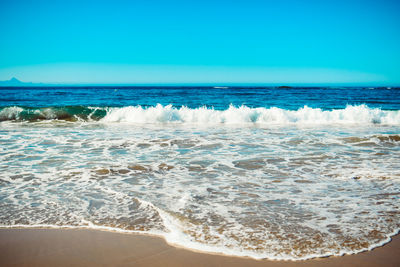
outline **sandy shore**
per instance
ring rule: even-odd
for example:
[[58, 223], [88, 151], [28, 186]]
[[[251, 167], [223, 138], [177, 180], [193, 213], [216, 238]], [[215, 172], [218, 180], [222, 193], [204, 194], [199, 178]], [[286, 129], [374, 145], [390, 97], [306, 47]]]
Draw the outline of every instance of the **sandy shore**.
[[0, 266], [189, 266], [193, 267], [200, 266], [280, 266], [284, 267], [297, 266], [400, 266], [400, 237], [396, 236], [391, 242], [384, 246], [365, 253], [340, 257], [333, 257], [294, 262], [259, 260], [244, 258], [205, 254], [178, 248], [169, 245], [161, 238], [148, 236], [79, 229], [70, 230], [50, 229], [0, 229]]

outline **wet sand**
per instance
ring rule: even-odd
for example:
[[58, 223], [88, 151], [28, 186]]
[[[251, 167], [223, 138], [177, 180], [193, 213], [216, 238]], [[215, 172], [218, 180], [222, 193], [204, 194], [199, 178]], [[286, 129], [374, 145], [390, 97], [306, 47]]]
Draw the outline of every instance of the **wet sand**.
[[193, 267], [202, 266], [277, 266], [285, 267], [302, 266], [400, 266], [400, 235], [394, 237], [392, 241], [384, 246], [368, 252], [340, 257], [321, 258], [304, 261], [280, 261], [258, 260], [201, 253], [174, 247], [169, 245], [161, 238], [149, 236], [80, 229], [0, 229], [0, 266], [189, 266]]

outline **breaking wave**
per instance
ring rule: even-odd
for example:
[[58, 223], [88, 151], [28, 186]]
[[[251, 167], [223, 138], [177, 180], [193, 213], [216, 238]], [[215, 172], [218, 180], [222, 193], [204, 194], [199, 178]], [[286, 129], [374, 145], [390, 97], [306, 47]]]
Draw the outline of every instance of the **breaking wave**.
[[373, 124], [400, 125], [400, 110], [382, 110], [378, 108], [371, 108], [365, 105], [351, 106], [350, 105], [343, 109], [324, 110], [319, 108], [313, 108], [306, 106], [296, 110], [289, 110], [276, 107], [266, 108], [261, 107], [257, 108], [252, 108], [245, 106], [236, 107], [232, 105], [226, 110], [217, 110], [207, 107], [189, 108], [185, 106], [178, 108], [168, 105], [164, 106], [158, 104], [155, 106], [147, 107], [137, 106], [115, 107], [91, 107], [79, 106], [34, 108], [13, 106], [0, 108], [0, 121], [36, 121], [49, 120], [78, 121], [97, 121], [103, 123], [114, 123], [119, 122], [141, 124], [201, 124], [205, 125], [212, 124], [320, 124]]

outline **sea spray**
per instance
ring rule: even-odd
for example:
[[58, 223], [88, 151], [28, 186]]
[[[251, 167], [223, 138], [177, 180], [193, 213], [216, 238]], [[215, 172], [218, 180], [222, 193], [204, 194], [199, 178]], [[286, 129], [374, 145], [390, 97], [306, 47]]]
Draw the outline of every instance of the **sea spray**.
[[227, 124], [248, 124], [271, 125], [315, 125], [319, 124], [323, 125], [334, 124], [365, 124], [400, 125], [400, 111], [382, 110], [378, 108], [370, 108], [366, 105], [352, 106], [348, 106], [344, 109], [325, 110], [318, 108], [303, 107], [296, 110], [289, 110], [275, 107], [267, 108], [252, 108], [245, 106], [236, 107], [232, 105], [226, 110], [217, 110], [205, 107], [191, 108], [184, 106], [176, 108], [171, 105], [162, 106], [160, 103], [155, 106], [147, 107], [138, 106], [116, 107], [85, 107], [81, 106], [61, 107], [36, 108], [22, 107], [8, 107], [0, 108], [0, 121], [42, 121], [46, 120], [83, 121], [107, 123], [114, 123], [118, 122], [142, 124], [193, 124], [204, 125]]

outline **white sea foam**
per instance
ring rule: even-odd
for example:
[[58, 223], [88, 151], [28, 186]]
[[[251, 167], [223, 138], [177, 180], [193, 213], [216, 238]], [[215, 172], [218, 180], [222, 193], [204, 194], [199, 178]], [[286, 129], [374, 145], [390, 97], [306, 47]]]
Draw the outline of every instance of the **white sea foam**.
[[0, 120], [14, 120], [19, 118], [19, 115], [24, 109], [20, 107], [14, 106], [12, 107], [7, 107], [1, 110], [0, 113]]
[[[364, 251], [383, 244], [400, 229], [400, 160], [400, 126], [383, 126], [371, 123], [343, 125], [339, 127], [323, 126], [300, 127], [296, 124], [283, 127], [227, 127], [223, 124], [216, 127], [189, 126], [178, 120], [177, 124], [155, 123], [151, 125], [123, 123], [72, 123], [68, 124], [3, 122], [0, 126], [0, 227], [33, 227], [86, 228], [162, 235], [169, 243], [197, 250], [258, 258], [297, 260], [306, 258]], [[226, 112], [203, 108], [206, 121], [211, 115]], [[159, 106], [161, 119], [166, 108]], [[170, 107], [171, 113], [182, 110]]]
[[144, 108], [140, 106], [131, 106], [119, 108], [110, 108], [105, 117], [100, 121], [105, 122], [121, 122], [138, 123], [142, 124], [147, 123], [177, 123], [200, 124], [247, 124], [251, 123], [256, 124], [320, 124], [377, 124], [400, 125], [400, 111], [388, 111], [375, 108], [370, 108], [365, 105], [353, 106], [348, 106], [344, 109], [328, 110], [324, 110], [317, 108], [311, 108], [306, 106], [297, 110], [288, 110], [275, 107], [269, 108], [252, 108], [245, 106], [236, 107], [232, 106], [225, 110], [215, 110], [211, 108], [201, 107], [192, 109], [187, 107], [175, 108], [171, 105], [163, 106], [159, 104], [154, 107]]
[[7, 107], [0, 110], [0, 121], [47, 121], [62, 120], [82, 122], [95, 122], [99, 120], [102, 123], [114, 123], [119, 122], [141, 124], [167, 124], [216, 125], [220, 124], [231, 125], [329, 125], [337, 124], [346, 125], [356, 124], [359, 125], [369, 125], [373, 124], [388, 125], [400, 125], [400, 110], [382, 110], [378, 108], [371, 108], [365, 105], [353, 106], [348, 106], [343, 109], [323, 110], [319, 108], [311, 108], [306, 106], [295, 110], [282, 109], [277, 107], [265, 108], [252, 108], [245, 106], [236, 107], [232, 105], [226, 110], [217, 110], [207, 107], [189, 108], [184, 106], [177, 108], [170, 105], [163, 106], [159, 104], [158, 105], [149, 107], [136, 106], [116, 107], [84, 107], [72, 109], [60, 107], [37, 108]]

